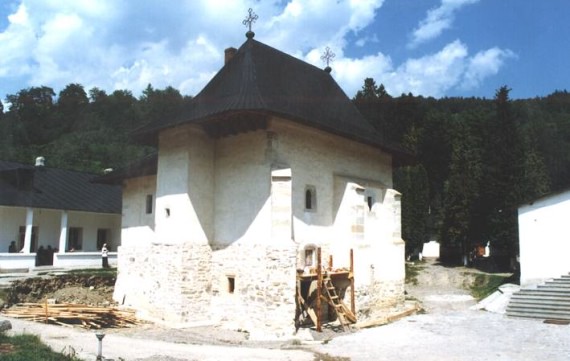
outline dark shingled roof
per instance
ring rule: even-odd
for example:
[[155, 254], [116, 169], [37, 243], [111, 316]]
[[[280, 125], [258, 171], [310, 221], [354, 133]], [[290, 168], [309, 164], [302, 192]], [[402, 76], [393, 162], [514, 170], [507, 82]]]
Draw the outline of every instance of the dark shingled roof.
[[33, 166], [7, 161], [0, 161], [0, 206], [12, 206], [69, 210], [102, 213], [120, 214], [122, 209], [121, 198], [121, 186], [92, 183], [98, 175], [74, 171], [38, 166]]
[[222, 119], [233, 120], [227, 116], [237, 112], [243, 112], [275, 115], [354, 140], [381, 148], [393, 154], [406, 154], [399, 146], [386, 144], [373, 126], [364, 118], [328, 72], [250, 38], [240, 47], [232, 58], [191, 102], [180, 117], [173, 119], [165, 119], [150, 124], [137, 131], [139, 139], [154, 140], [160, 130], [188, 123], [205, 123]]

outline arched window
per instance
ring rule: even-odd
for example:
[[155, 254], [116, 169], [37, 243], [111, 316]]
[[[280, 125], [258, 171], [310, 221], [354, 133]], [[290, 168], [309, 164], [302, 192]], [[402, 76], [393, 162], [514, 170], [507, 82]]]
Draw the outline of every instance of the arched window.
[[312, 267], [316, 266], [316, 247], [313, 245], [308, 245], [304, 247], [304, 263], [305, 267]]
[[310, 211], [315, 211], [316, 209], [317, 204], [316, 197], [316, 188], [313, 186], [309, 185], [305, 187], [305, 210]]

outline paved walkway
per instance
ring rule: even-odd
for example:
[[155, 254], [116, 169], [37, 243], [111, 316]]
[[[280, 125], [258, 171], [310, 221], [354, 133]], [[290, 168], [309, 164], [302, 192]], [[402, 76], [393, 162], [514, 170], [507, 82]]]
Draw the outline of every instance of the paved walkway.
[[[281, 344], [257, 343], [230, 346], [215, 344], [189, 336], [190, 332], [153, 329], [154, 333], [131, 335], [126, 332], [113, 332], [105, 337], [103, 345], [103, 355], [108, 358], [127, 361], [140, 360], [151, 361], [212, 360], [281, 360], [310, 361], [321, 360], [320, 354], [329, 354], [327, 361], [351, 360], [356, 361], [406, 361], [410, 360], [445, 361], [483, 361], [487, 360], [518, 361], [570, 361], [570, 326], [546, 324], [538, 320], [508, 318], [502, 314], [468, 309], [473, 302], [464, 291], [451, 287], [455, 283], [442, 281], [457, 278], [452, 273], [461, 270], [429, 268], [422, 272], [431, 280], [440, 279], [437, 283], [418, 289], [423, 293], [416, 293], [429, 301], [429, 313], [407, 317], [389, 325], [363, 330], [337, 337], [325, 343], [295, 348], [291, 342]], [[83, 360], [95, 360], [97, 348], [97, 342], [94, 332], [11, 319], [14, 333], [31, 333], [40, 335], [43, 341], [57, 351], [71, 346]], [[204, 332], [203, 338], [213, 335]]]
[[536, 360], [553, 361], [570, 361], [570, 326], [546, 324], [540, 321], [510, 318], [503, 315], [484, 311], [464, 310], [445, 313], [416, 315], [406, 318], [389, 325], [361, 331], [352, 335], [337, 337], [326, 344], [318, 346], [316, 350], [333, 355], [349, 357], [353, 361], [403, 361], [411, 360], [434, 361], [483, 361], [487, 360], [518, 361], [532, 361]]

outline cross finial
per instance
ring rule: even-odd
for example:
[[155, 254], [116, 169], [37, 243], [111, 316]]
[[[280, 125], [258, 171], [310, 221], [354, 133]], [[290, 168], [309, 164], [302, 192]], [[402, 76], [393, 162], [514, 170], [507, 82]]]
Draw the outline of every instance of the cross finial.
[[248, 16], [243, 20], [242, 24], [248, 27], [248, 32], [246, 33], [246, 37], [251, 38], [255, 35], [253, 31], [251, 30], [252, 26], [252, 22], [253, 23], [258, 19], [258, 15], [253, 12], [252, 8], [248, 8]]
[[331, 69], [330, 67], [330, 63], [333, 61], [336, 54], [327, 46], [324, 53], [321, 57], [321, 60], [325, 61], [327, 66], [326, 65], [325, 71], [330, 73]]

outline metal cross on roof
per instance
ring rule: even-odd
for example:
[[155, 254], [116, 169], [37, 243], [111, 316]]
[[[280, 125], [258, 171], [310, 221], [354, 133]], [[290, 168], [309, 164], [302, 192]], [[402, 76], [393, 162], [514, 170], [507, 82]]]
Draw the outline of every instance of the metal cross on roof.
[[252, 23], [253, 23], [258, 19], [258, 15], [253, 12], [252, 8], [249, 8], [248, 11], [248, 16], [243, 20], [242, 24], [246, 26], [248, 26], [248, 31], [246, 34], [246, 36], [250, 37], [250, 34], [252, 38], [254, 34], [251, 29], [252, 27]]
[[327, 46], [324, 53], [321, 57], [321, 60], [325, 61], [327, 66], [326, 65], [325, 71], [330, 72], [331, 70], [330, 66], [329, 66], [332, 61], [333, 61], [336, 54]]

